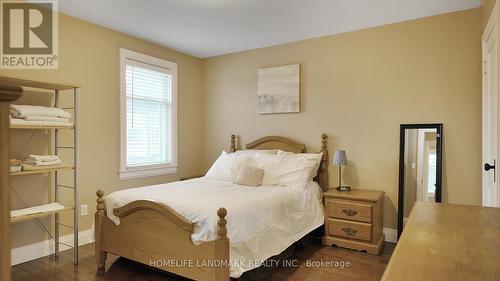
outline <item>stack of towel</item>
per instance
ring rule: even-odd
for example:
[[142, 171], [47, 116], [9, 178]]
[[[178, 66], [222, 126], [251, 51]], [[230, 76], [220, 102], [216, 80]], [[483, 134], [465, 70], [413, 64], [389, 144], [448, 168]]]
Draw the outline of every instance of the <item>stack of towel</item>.
[[14, 159], [10, 159], [9, 163], [10, 165], [10, 171], [11, 173], [20, 172], [22, 170], [22, 166], [21, 165], [22, 161]]
[[29, 164], [35, 166], [47, 166], [56, 165], [61, 163], [61, 161], [57, 155], [29, 155], [28, 159], [23, 163]]
[[68, 124], [71, 117], [71, 114], [59, 108], [39, 106], [27, 105], [15, 105], [11, 104], [10, 107], [10, 114], [13, 119], [21, 119], [27, 121], [38, 121], [56, 123]]

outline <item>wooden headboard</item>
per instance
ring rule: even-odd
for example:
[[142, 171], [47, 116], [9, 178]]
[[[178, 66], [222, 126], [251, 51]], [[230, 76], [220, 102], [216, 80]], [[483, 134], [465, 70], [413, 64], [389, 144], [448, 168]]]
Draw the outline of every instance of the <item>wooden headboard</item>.
[[[246, 149], [263, 150], [269, 150], [278, 149], [289, 152], [298, 153], [306, 153], [306, 148], [305, 144], [301, 144], [287, 138], [278, 136], [268, 136], [256, 140], [250, 143], [246, 144]], [[321, 145], [320, 152], [323, 152], [323, 155], [318, 172], [314, 180], [319, 184], [321, 188], [325, 191], [329, 188], [328, 175], [328, 161], [329, 157], [328, 155], [327, 140], [328, 138], [326, 134], [321, 134]], [[236, 152], [236, 136], [231, 134], [231, 141], [230, 152]]]

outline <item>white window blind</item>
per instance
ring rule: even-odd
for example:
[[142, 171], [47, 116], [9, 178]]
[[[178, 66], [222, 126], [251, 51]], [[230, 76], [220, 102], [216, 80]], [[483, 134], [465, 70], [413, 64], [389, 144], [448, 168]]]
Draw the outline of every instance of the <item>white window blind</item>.
[[175, 173], [176, 167], [176, 67], [174, 63], [127, 50], [121, 48], [121, 70], [122, 112], [121, 159], [120, 179], [125, 179]]
[[126, 84], [127, 112], [126, 121], [127, 125], [126, 148], [126, 153], [127, 157], [126, 162], [127, 167], [162, 164], [168, 163], [172, 163], [172, 140], [171, 135], [172, 113], [171, 109], [172, 93], [172, 75], [166, 73], [157, 67], [136, 62], [131, 60], [127, 60], [126, 69]]

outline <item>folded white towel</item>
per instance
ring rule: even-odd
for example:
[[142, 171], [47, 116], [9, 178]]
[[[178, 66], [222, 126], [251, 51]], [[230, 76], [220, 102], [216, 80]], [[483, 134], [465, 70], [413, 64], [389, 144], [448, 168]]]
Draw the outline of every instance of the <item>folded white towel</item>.
[[48, 162], [60, 160], [58, 156], [56, 155], [36, 155], [30, 154], [27, 160], [27, 161], [31, 161], [34, 162], [38, 161], [43, 162]]
[[22, 118], [29, 116], [47, 116], [64, 118], [68, 119], [71, 118], [71, 114], [59, 108], [39, 106], [27, 105], [18, 105], [10, 104], [10, 112], [13, 117]]
[[57, 159], [58, 160], [50, 161], [37, 161], [29, 160], [25, 161], [25, 163], [30, 164], [36, 166], [49, 166], [56, 165], [61, 163], [61, 160]]
[[47, 170], [56, 168], [60, 168], [62, 169], [66, 168], [70, 168], [70, 166], [66, 164], [61, 162], [57, 164], [53, 164], [50, 162], [41, 162], [40, 161], [41, 165], [36, 165], [36, 162], [35, 164], [23, 163], [22, 166], [22, 170], [25, 171], [36, 171]]
[[22, 166], [20, 165], [16, 165], [14, 166], [10, 166], [10, 171], [11, 173], [20, 172], [22, 170]]
[[23, 118], [23, 119], [27, 121], [43, 121], [56, 122], [65, 123], [69, 123], [69, 119], [65, 118], [56, 117], [46, 116], [27, 116]]
[[73, 123], [51, 122], [53, 121], [28, 121], [24, 119], [15, 118], [11, 118], [10, 121], [11, 126], [49, 126], [68, 127], [73, 127]]

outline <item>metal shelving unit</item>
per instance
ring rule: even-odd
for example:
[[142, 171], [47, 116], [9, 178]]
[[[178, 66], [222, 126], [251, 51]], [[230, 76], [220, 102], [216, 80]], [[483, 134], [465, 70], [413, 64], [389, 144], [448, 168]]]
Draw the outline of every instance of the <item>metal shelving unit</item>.
[[[30, 170], [11, 173], [11, 176], [22, 176], [49, 173], [53, 174], [54, 203], [60, 203], [61, 196], [60, 195], [61, 188], [68, 189], [73, 192], [73, 206], [69, 207], [59, 208], [53, 210], [47, 209], [41, 212], [34, 212], [11, 218], [11, 224], [34, 219], [49, 235], [55, 242], [55, 257], [59, 258], [60, 244], [63, 244], [73, 249], [74, 264], [78, 264], [78, 228], [79, 182], [78, 174], [79, 164], [79, 117], [78, 106], [79, 90], [80, 86], [76, 85], [52, 83], [20, 79], [5, 77], [0, 77], [0, 83], [45, 90], [51, 90], [42, 93], [53, 95], [53, 107], [60, 107], [60, 95], [60, 91], [64, 91], [71, 92], [73, 96], [73, 106], [62, 108], [65, 110], [73, 110], [73, 126], [51, 126], [15, 124], [11, 124], [11, 129], [16, 130], [49, 130], [53, 131], [53, 151], [56, 155], [60, 155], [62, 150], [73, 150], [73, 165], [59, 165], [40, 170]], [[73, 245], [68, 245], [60, 241], [60, 226], [68, 227], [73, 230]], [[68, 146], [60, 145], [61, 130], [73, 130], [73, 146]], [[69, 185], [61, 184], [58, 176], [59, 171], [73, 171], [73, 185]], [[54, 215], [54, 235], [52, 235], [38, 219], [40, 217], [50, 216]], [[73, 210], [73, 225], [71, 226], [60, 222], [60, 213], [66, 211]], [[48, 205], [39, 205], [39, 207], [48, 206]]]

